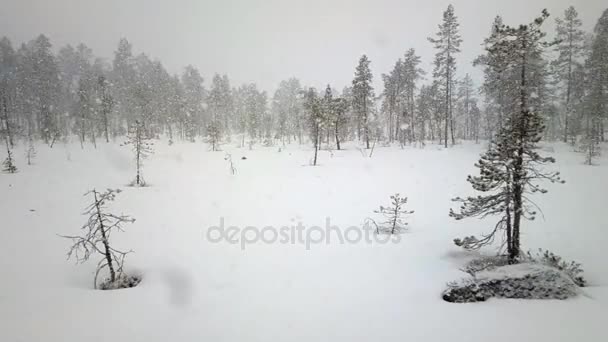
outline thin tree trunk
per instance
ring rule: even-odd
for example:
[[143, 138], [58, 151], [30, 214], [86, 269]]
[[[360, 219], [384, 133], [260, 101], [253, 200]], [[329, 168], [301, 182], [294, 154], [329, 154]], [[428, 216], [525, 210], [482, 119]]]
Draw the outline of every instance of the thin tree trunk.
[[338, 150], [342, 149], [340, 147], [339, 130], [339, 124], [337, 120], [335, 123], [335, 134], [336, 146], [337, 150]]
[[114, 270], [109, 243], [107, 238], [100, 207], [99, 206], [99, 202], [97, 197], [97, 193], [94, 189], [93, 191], [95, 202], [96, 209], [100, 227], [100, 231], [102, 238], [102, 242], [104, 246], [105, 256], [110, 273], [110, 281], [115, 283], [116, 277], [115, 270]]

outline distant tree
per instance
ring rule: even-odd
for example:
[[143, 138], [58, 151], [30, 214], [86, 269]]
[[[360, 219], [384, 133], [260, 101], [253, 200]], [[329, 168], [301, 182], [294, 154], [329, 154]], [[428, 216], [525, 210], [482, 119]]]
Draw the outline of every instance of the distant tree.
[[25, 46], [21, 57], [24, 64], [22, 67], [23, 73], [20, 75], [27, 84], [25, 86], [28, 90], [28, 100], [36, 114], [36, 121], [40, 135], [45, 143], [52, 147], [55, 141], [61, 134], [57, 113], [52, 110], [56, 107], [59, 90], [58, 76], [58, 69], [55, 58], [51, 50], [52, 46], [49, 39], [45, 35], [40, 35]]
[[455, 75], [456, 67], [455, 54], [461, 51], [459, 48], [462, 41], [458, 28], [459, 24], [455, 15], [453, 6], [449, 5], [447, 9], [443, 14], [443, 22], [439, 26], [439, 30], [435, 39], [429, 37], [428, 40], [435, 45], [436, 52], [434, 64], [435, 64], [433, 75], [440, 85], [441, 85], [445, 100], [444, 121], [444, 144], [447, 149], [448, 146], [448, 126], [451, 131], [452, 144], [455, 144], [454, 135], [454, 126], [452, 112], [452, 108], [453, 90], [456, 79]]
[[[584, 102], [586, 117], [589, 124], [595, 125], [595, 127], [588, 126], [589, 128], [584, 135], [589, 136], [597, 133], [599, 141], [604, 141], [604, 121], [608, 116], [608, 64], [607, 60], [608, 52], [608, 8], [603, 13], [594, 28], [594, 32], [589, 55], [585, 63], [588, 76], [585, 83], [587, 84], [587, 95]], [[595, 138], [590, 140], [596, 140]]]
[[0, 136], [6, 136], [11, 147], [14, 148], [14, 137], [16, 129], [15, 111], [15, 102], [17, 83], [17, 56], [9, 39], [3, 36], [0, 40], [0, 132]]
[[28, 165], [32, 165], [32, 162], [36, 156], [37, 153], [34, 144], [33, 139], [30, 137], [28, 140], [28, 146], [26, 152], [26, 157], [27, 163]]
[[123, 223], [131, 223], [136, 220], [126, 215], [117, 215], [109, 213], [107, 207], [108, 203], [114, 201], [116, 196], [121, 191], [109, 189], [104, 192], [99, 192], [94, 189], [85, 194], [85, 196], [91, 195], [94, 201], [85, 208], [84, 215], [88, 216], [87, 222], [82, 226], [83, 235], [79, 236], [61, 236], [72, 240], [73, 244], [68, 251], [68, 259], [74, 257], [77, 263], [83, 263], [96, 253], [100, 253], [103, 257], [97, 264], [94, 281], [95, 289], [98, 285], [97, 279], [99, 274], [103, 269], [107, 268], [109, 272], [109, 278], [100, 284], [102, 289], [111, 289], [136, 286], [139, 281], [139, 278], [129, 277], [124, 273], [124, 262], [126, 255], [133, 251], [121, 251], [112, 246], [110, 239], [112, 233], [123, 230]]
[[349, 107], [348, 102], [344, 97], [338, 97], [333, 99], [332, 108], [332, 123], [334, 130], [336, 149], [339, 150], [341, 149], [341, 145], [340, 138], [342, 134], [342, 128], [347, 122], [346, 113]]
[[[406, 52], [403, 60], [401, 74], [401, 79], [403, 82], [403, 91], [400, 95], [401, 110], [403, 115], [403, 124], [407, 124], [408, 139], [410, 144], [416, 141], [417, 122], [416, 117], [416, 107], [415, 94], [417, 87], [417, 82], [422, 78], [425, 73], [419, 66], [421, 62], [420, 57], [416, 54], [415, 49], [411, 48]], [[404, 137], [402, 137], [401, 142], [404, 143]], [[400, 126], [398, 131], [403, 132]]]
[[322, 131], [322, 124], [324, 120], [322, 106], [322, 101], [317, 94], [316, 90], [314, 88], [310, 88], [306, 93], [304, 103], [304, 107], [308, 114], [308, 121], [310, 138], [313, 143], [314, 151], [313, 166], [317, 166], [317, 161], [318, 151], [320, 147], [321, 139], [320, 135]]
[[12, 156], [12, 152], [10, 146], [9, 139], [7, 138], [6, 137], [5, 142], [6, 142], [7, 156], [3, 163], [3, 171], [5, 172], [12, 173], [16, 173], [18, 170], [16, 166], [14, 164], [14, 160]]
[[192, 66], [187, 66], [181, 78], [184, 90], [183, 99], [184, 115], [181, 119], [180, 128], [182, 136], [186, 137], [189, 141], [194, 141], [203, 126], [203, 103], [206, 93], [203, 83], [203, 79], [198, 70]]
[[401, 134], [400, 123], [401, 116], [399, 112], [399, 100], [403, 90], [403, 59], [398, 59], [390, 73], [381, 75], [384, 85], [383, 94], [382, 92], [383, 102], [382, 107], [388, 116], [387, 121], [387, 127], [389, 142], [392, 142], [395, 138], [399, 138]]
[[586, 119], [585, 130], [583, 138], [581, 141], [581, 149], [585, 156], [585, 164], [590, 165], [594, 164], [593, 160], [601, 155], [600, 135], [598, 131], [600, 125], [598, 124], [599, 118], [596, 116], [587, 115]]
[[564, 117], [563, 138], [564, 142], [568, 142], [568, 135], [576, 136], [576, 130], [578, 118], [574, 116], [572, 96], [574, 81], [573, 74], [576, 66], [580, 64], [580, 60], [584, 50], [584, 32], [581, 28], [583, 23], [578, 17], [578, 13], [572, 5], [564, 11], [564, 18], [556, 18], [556, 34], [557, 43], [554, 47], [558, 53], [558, 58], [553, 62], [558, 78], [559, 82], [563, 85], [562, 89], [564, 108], [563, 119]]
[[479, 141], [480, 134], [481, 116], [481, 112], [478, 106], [476, 101], [473, 101], [469, 110], [470, 122], [470, 129], [469, 131], [471, 135], [470, 138], [474, 140], [477, 144]]
[[134, 124], [130, 127], [127, 142], [124, 144], [132, 146], [132, 150], [135, 156], [136, 166], [136, 177], [134, 185], [141, 186], [145, 186], [146, 183], [143, 177], [143, 161], [153, 152], [152, 145], [144, 127], [143, 122], [136, 120]]
[[102, 75], [99, 75], [97, 80], [97, 84], [100, 98], [100, 108], [102, 123], [103, 134], [105, 139], [108, 144], [109, 140], [109, 132], [110, 120], [109, 116], [112, 111], [114, 104], [114, 100], [109, 89], [109, 83], [106, 77]]
[[275, 92], [272, 101], [272, 110], [277, 119], [277, 134], [283, 143], [291, 143], [291, 138], [298, 139], [301, 143], [302, 133], [301, 113], [302, 109], [301, 96], [302, 90], [299, 79], [291, 78], [290, 79], [281, 81], [278, 88]]
[[223, 125], [223, 117], [228, 115], [228, 99], [230, 96], [230, 88], [225, 85], [222, 78], [219, 74], [215, 74], [207, 100], [208, 106], [207, 108], [210, 115], [207, 126], [207, 141], [212, 147], [212, 151], [218, 150], [222, 135], [222, 130], [226, 128]]
[[372, 78], [373, 76], [369, 66], [370, 62], [366, 55], [363, 54], [355, 71], [355, 76], [352, 82], [352, 103], [353, 109], [356, 114], [357, 122], [357, 133], [360, 140], [363, 135], [367, 150], [370, 148], [371, 120], [371, 114], [373, 106], [374, 92], [373, 93]]
[[476, 101], [474, 94], [475, 91], [473, 81], [469, 74], [466, 74], [464, 78], [459, 82], [458, 95], [458, 109], [463, 118], [462, 129], [460, 133], [461, 137], [466, 140], [475, 139], [474, 126], [474, 119], [472, 116], [472, 111], [473, 105]]
[[486, 49], [486, 54], [480, 56], [475, 59], [474, 65], [483, 67], [484, 79], [481, 90], [484, 96], [484, 100], [486, 108], [486, 116], [485, 133], [486, 138], [490, 139], [494, 133], [501, 129], [503, 122], [507, 116], [506, 112], [510, 111], [511, 105], [507, 99], [516, 96], [506, 92], [516, 88], [513, 83], [516, 83], [516, 73], [508, 67], [506, 52], [494, 51], [490, 52], [487, 50], [497, 42], [504, 39], [504, 32], [500, 29], [504, 26], [502, 17], [497, 16], [492, 25], [490, 36], [484, 40], [484, 45]]

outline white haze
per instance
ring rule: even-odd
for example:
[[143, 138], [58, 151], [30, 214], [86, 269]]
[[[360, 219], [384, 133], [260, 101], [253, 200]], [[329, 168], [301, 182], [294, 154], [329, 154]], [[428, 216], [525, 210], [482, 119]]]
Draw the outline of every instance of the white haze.
[[[430, 72], [434, 50], [426, 38], [435, 34], [443, 12], [450, 3], [454, 4], [461, 26], [461, 34], [464, 39], [458, 59], [458, 74], [471, 73], [479, 85], [480, 73], [470, 63], [482, 51], [481, 42], [488, 33], [494, 16], [500, 13], [508, 25], [528, 22], [545, 7], [555, 19], [572, 3], [576, 6], [586, 31], [590, 31], [606, 5], [604, 0], [569, 1], [565, 0], [513, 0], [455, 1], [433, 0], [417, 1], [395, 0], [335, 0], [331, 1], [313, 0], [235, 0], [213, 1], [181, 0], [168, 1], [122, 0], [89, 1], [85, 0], [2, 0], [0, 15], [0, 35], [7, 35], [15, 44], [30, 40], [41, 33], [48, 35], [57, 50], [60, 46], [82, 42], [91, 47], [96, 55], [111, 59], [119, 39], [126, 36], [133, 45], [136, 53], [143, 52], [161, 61], [171, 73], [181, 73], [184, 66], [191, 64], [198, 68], [208, 83], [214, 72], [227, 73], [234, 85], [246, 82], [256, 82], [261, 88], [272, 91], [281, 80], [294, 76], [302, 80], [303, 84], [321, 87], [330, 82], [338, 90], [351, 82], [354, 69], [360, 55], [366, 53], [371, 58], [376, 87], [380, 90], [380, 74], [387, 72], [406, 49], [414, 47], [423, 60], [423, 67]], [[554, 24], [551, 19], [546, 31], [551, 32]]]

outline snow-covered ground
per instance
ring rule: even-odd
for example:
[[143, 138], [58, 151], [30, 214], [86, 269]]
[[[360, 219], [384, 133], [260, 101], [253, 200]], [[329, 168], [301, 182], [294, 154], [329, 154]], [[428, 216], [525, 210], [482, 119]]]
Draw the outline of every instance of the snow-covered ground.
[[[545, 213], [532, 222], [525, 222], [522, 239], [526, 249], [546, 248], [583, 264], [589, 285], [579, 297], [564, 301], [493, 300], [474, 304], [451, 304], [440, 299], [446, 283], [466, 276], [459, 268], [472, 256], [453, 245], [452, 238], [487, 231], [493, 221], [465, 220], [457, 222], [447, 216], [452, 197], [472, 194], [466, 178], [484, 145], [465, 144], [446, 150], [432, 144], [424, 148], [377, 147], [372, 158], [367, 158], [351, 144], [345, 151], [320, 152], [320, 167], [308, 166], [313, 153], [305, 146], [240, 149], [225, 144], [224, 149], [231, 153], [237, 172], [232, 176], [224, 152], [211, 152], [202, 144], [179, 143], [171, 146], [159, 141], [155, 153], [145, 164], [145, 177], [151, 187], [135, 188], [124, 186], [135, 177], [129, 148], [111, 144], [83, 150], [76, 144], [39, 147], [35, 166], [24, 165], [22, 146], [16, 151], [19, 174], [0, 174], [0, 341], [164, 341], [509, 341], [607, 341], [606, 320], [608, 316], [608, 266], [605, 249], [608, 244], [608, 219], [606, 201], [608, 190], [608, 158], [604, 157], [593, 168], [582, 164], [583, 157], [562, 144], [550, 145], [566, 185], [548, 184], [549, 194], [534, 197]], [[78, 266], [64, 258], [70, 242], [56, 234], [76, 234], [86, 219], [80, 213], [89, 200], [81, 195], [93, 187], [124, 189], [112, 206], [114, 212], [132, 215], [138, 220], [113, 236], [116, 246], [136, 251], [126, 259], [129, 271], [143, 274], [143, 282], [134, 289], [98, 292], [91, 287], [96, 260]], [[396, 191], [409, 197], [408, 207], [416, 211], [408, 220], [411, 228], [398, 243], [319, 243], [311, 245], [256, 242], [249, 244], [212, 243], [206, 239], [208, 227], [218, 225], [222, 216], [226, 226], [254, 227], [296, 225], [325, 227], [326, 217], [343, 231], [350, 226], [359, 226]]]

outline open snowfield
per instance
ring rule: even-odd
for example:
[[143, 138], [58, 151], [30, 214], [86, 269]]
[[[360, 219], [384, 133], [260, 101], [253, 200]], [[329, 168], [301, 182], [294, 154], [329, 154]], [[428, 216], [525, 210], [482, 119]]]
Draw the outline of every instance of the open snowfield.
[[[312, 153], [308, 146], [239, 149], [227, 144], [223, 148], [232, 154], [237, 172], [232, 176], [224, 152], [210, 152], [202, 143], [181, 143], [171, 146], [159, 141], [143, 172], [150, 187], [136, 188], [124, 186], [135, 177], [130, 149], [112, 144], [81, 150], [78, 144], [39, 147], [35, 165], [26, 166], [21, 145], [15, 152], [20, 173], [0, 175], [0, 271], [0, 342], [143, 341], [509, 341], [607, 341], [608, 293], [608, 220], [606, 198], [608, 191], [608, 158], [604, 155], [594, 167], [582, 165], [583, 157], [564, 144], [549, 144], [566, 184], [547, 184], [548, 194], [534, 197], [545, 214], [523, 226], [522, 242], [525, 250], [542, 247], [582, 263], [589, 285], [579, 297], [563, 301], [536, 301], [495, 299], [477, 304], [451, 304], [440, 299], [446, 283], [467, 276], [458, 269], [473, 256], [452, 244], [452, 238], [489, 231], [494, 221], [465, 220], [458, 222], [447, 216], [452, 197], [472, 194], [466, 179], [484, 146], [466, 143], [447, 150], [431, 144], [424, 148], [377, 147], [372, 158], [367, 158], [351, 144], [345, 151], [320, 152], [318, 167], [308, 166]], [[286, 225], [325, 226], [326, 217], [341, 230], [360, 225], [396, 191], [409, 197], [408, 207], [416, 212], [408, 218], [410, 229], [398, 243], [315, 243], [308, 250], [305, 244], [253, 243], [246, 245], [207, 241], [207, 227], [218, 225], [223, 216], [226, 226], [280, 227]], [[98, 256], [81, 266], [65, 259], [70, 242], [56, 234], [76, 235], [86, 218], [80, 214], [90, 200], [81, 196], [92, 187], [123, 189], [112, 206], [114, 212], [132, 215], [137, 221], [112, 237], [118, 247], [135, 250], [126, 260], [128, 271], [143, 274], [143, 282], [136, 288], [112, 291], [93, 291], [93, 273]]]

